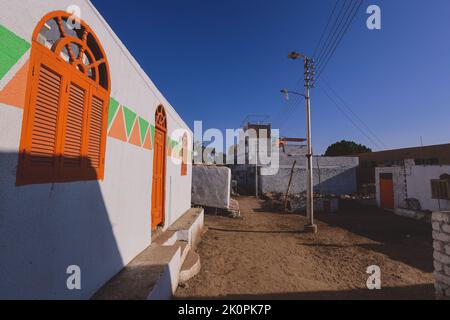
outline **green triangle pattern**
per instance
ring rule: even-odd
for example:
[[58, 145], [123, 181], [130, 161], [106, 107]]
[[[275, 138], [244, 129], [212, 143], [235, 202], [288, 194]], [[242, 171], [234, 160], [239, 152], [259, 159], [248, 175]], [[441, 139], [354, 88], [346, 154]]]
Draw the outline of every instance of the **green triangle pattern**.
[[142, 145], [144, 142], [145, 136], [146, 136], [149, 125], [149, 122], [144, 119], [143, 118], [139, 116], [138, 120], [140, 129], [140, 133], [141, 143]]
[[129, 137], [135, 121], [136, 117], [136, 113], [132, 111], [128, 108], [124, 106], [122, 107], [123, 111], [125, 120], [125, 124], [127, 133], [127, 137]]
[[9, 70], [14, 66], [30, 47], [30, 43], [23, 39], [19, 37], [14, 33], [2, 25], [0, 23], [0, 79], [2, 79]]
[[150, 125], [151, 135], [152, 143], [152, 147], [154, 144], [155, 128], [155, 126], [151, 125]]
[[108, 123], [107, 128], [109, 129], [113, 119], [119, 107], [119, 102], [114, 99], [115, 98], [110, 97], [110, 100], [108, 114]]

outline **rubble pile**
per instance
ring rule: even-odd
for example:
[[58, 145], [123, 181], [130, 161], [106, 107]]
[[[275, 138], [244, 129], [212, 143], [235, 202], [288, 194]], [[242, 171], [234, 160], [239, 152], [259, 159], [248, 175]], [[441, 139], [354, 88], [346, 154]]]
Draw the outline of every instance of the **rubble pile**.
[[233, 218], [240, 218], [241, 216], [239, 205], [238, 201], [236, 199], [232, 198], [230, 198], [230, 202], [228, 210]]
[[[339, 197], [335, 195], [325, 195], [318, 193], [314, 193], [314, 205], [317, 211], [325, 211], [336, 212], [338, 208], [338, 201]], [[287, 206], [286, 211], [290, 213], [302, 212], [306, 211], [306, 192], [298, 194], [288, 194]], [[267, 209], [274, 211], [283, 212], [284, 208], [285, 195], [281, 193], [265, 193], [260, 197], [265, 200]], [[326, 205], [325, 203], [330, 203]]]

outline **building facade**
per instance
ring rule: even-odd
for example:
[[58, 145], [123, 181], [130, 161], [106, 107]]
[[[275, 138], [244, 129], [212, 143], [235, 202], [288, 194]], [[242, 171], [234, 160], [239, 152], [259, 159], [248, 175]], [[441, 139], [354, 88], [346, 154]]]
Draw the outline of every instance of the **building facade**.
[[405, 162], [403, 166], [381, 167], [376, 168], [375, 175], [376, 199], [379, 207], [390, 210], [395, 210], [402, 214], [402, 209], [410, 210], [418, 212], [423, 211], [443, 211], [450, 210], [450, 165], [414, 165], [413, 160]]
[[[245, 150], [245, 163], [232, 165], [232, 179], [236, 181], [238, 193], [247, 194], [256, 194], [255, 190], [258, 189], [258, 194], [269, 193], [285, 193], [287, 189], [292, 169], [293, 169], [292, 180], [290, 191], [294, 193], [301, 193], [306, 191], [307, 172], [306, 168], [307, 160], [306, 154], [307, 150], [306, 145], [300, 143], [305, 139], [295, 138], [276, 138], [272, 133], [268, 135], [252, 134], [257, 138], [252, 140], [252, 135], [248, 134], [251, 139], [245, 139], [245, 149], [238, 146], [237, 149]], [[355, 193], [357, 189], [357, 177], [358, 157], [335, 157], [313, 156], [313, 187], [315, 192], [327, 195], [346, 195]], [[259, 146], [267, 146], [267, 157], [276, 158], [276, 163], [267, 164], [261, 163], [261, 159], [258, 159], [258, 166], [256, 166], [256, 160], [251, 151], [256, 149], [256, 140]], [[271, 130], [270, 126], [255, 126], [247, 125], [243, 130], [254, 129], [258, 134], [260, 129]], [[265, 170], [273, 165], [277, 170]], [[275, 143], [276, 153], [271, 147]], [[259, 150], [265, 155], [266, 150]]]
[[[152, 232], [157, 228], [166, 229], [189, 209], [191, 204], [191, 150], [192, 132], [138, 64], [92, 4], [87, 0], [8, 1], [0, 1], [0, 121], [1, 135], [0, 142], [0, 298], [55, 298], [70, 299], [89, 298], [106, 282], [151, 243]], [[69, 290], [66, 284], [71, 265], [79, 267], [82, 276], [81, 290]]]
[[358, 178], [358, 185], [361, 189], [363, 185], [375, 183], [375, 168], [378, 166], [382, 167], [389, 166], [402, 165], [404, 160], [409, 159], [414, 159], [416, 165], [445, 165], [450, 164], [450, 144], [443, 144], [441, 145], [436, 145], [417, 147], [389, 150], [376, 152], [366, 153], [358, 155], [359, 159]]

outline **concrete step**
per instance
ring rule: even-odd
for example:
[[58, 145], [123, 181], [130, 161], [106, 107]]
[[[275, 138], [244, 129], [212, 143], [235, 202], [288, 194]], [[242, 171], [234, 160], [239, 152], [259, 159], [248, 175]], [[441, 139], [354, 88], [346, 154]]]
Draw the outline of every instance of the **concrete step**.
[[179, 282], [185, 282], [192, 278], [193, 277], [198, 274], [201, 268], [200, 258], [198, 254], [194, 251], [190, 250], [188, 254], [183, 264], [182, 264], [179, 276]]
[[191, 247], [191, 248], [195, 248], [196, 244], [200, 241], [201, 229], [203, 228], [204, 220], [204, 213], [202, 208], [191, 208], [181, 217], [176, 221], [168, 228], [166, 232], [177, 232], [177, 240], [187, 241]]
[[186, 280], [198, 273], [200, 267], [199, 256], [191, 249], [199, 240], [203, 226], [203, 209], [194, 208], [189, 210], [168, 229], [157, 233], [152, 240], [152, 244], [144, 250], [128, 264], [115, 276], [100, 288], [92, 298], [98, 300], [125, 299], [142, 300], [147, 299], [151, 300], [170, 299], [176, 289], [181, 278]]
[[152, 245], [157, 246], [170, 246], [175, 245], [176, 241], [178, 240], [178, 236], [176, 231], [170, 230], [166, 230], [168, 231], [163, 232], [160, 234], [154, 239], [152, 239]]
[[102, 287], [92, 298], [95, 300], [134, 300], [157, 299], [170, 299], [171, 295], [176, 289], [178, 284], [178, 280], [176, 276], [181, 264], [180, 262], [181, 250], [180, 246], [169, 246], [149, 247], [140, 254]]
[[174, 245], [180, 247], [180, 266], [183, 264], [187, 257], [191, 249], [189, 244], [185, 241], [177, 241]]

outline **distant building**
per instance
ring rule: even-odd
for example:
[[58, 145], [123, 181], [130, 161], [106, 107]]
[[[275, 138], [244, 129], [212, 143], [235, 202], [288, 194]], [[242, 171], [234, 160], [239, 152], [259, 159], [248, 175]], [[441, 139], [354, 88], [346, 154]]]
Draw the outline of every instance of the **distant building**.
[[[296, 162], [293, 175], [291, 189], [291, 193], [300, 193], [306, 191], [306, 146], [302, 143], [306, 139], [298, 138], [280, 138], [274, 141], [275, 137], [270, 133], [271, 128], [270, 124], [253, 124], [249, 123], [243, 127], [244, 130], [253, 129], [253, 133], [248, 135], [239, 142], [245, 145], [244, 149], [238, 145], [236, 149], [245, 151], [245, 164], [236, 164], [231, 166], [232, 172], [232, 179], [237, 182], [237, 189], [239, 193], [255, 194], [257, 187], [259, 194], [272, 192], [277, 193], [282, 193], [286, 192], [290, 175], [294, 161]], [[332, 194], [339, 195], [356, 193], [357, 189], [357, 183], [356, 176], [358, 164], [358, 157], [333, 157], [313, 156], [313, 169], [314, 191], [326, 194]], [[262, 164], [259, 158], [257, 167], [256, 164], [256, 159], [252, 159], [251, 144], [251, 137], [256, 135], [258, 140], [258, 146], [261, 142], [259, 141], [267, 137], [267, 147], [269, 151], [274, 143], [279, 149], [279, 167], [277, 172], [272, 175], [267, 175], [263, 174], [264, 170], [267, 165]], [[268, 130], [267, 136], [262, 130]], [[254, 175], [257, 171], [257, 177]]]
[[[247, 133], [245, 136], [240, 137], [236, 150], [235, 155], [235, 164], [238, 163], [238, 159], [241, 157], [245, 160], [245, 164], [254, 163], [257, 161], [252, 158], [251, 143], [251, 139], [258, 139], [255, 141], [259, 141], [259, 139], [267, 139], [267, 149], [270, 150], [271, 142], [271, 124], [266, 123], [262, 124], [247, 123], [243, 126], [242, 130]], [[244, 148], [239, 148], [238, 146], [242, 146], [243, 144]], [[241, 153], [244, 152], [244, 155]]]
[[380, 167], [375, 168], [375, 175], [376, 199], [379, 206], [384, 209], [393, 210], [398, 213], [404, 215], [410, 215], [413, 217], [418, 217], [417, 212], [430, 211], [443, 211], [450, 210], [450, 165], [414, 165], [414, 160], [406, 160], [402, 166]]
[[358, 184], [359, 188], [367, 184], [375, 184], [375, 168], [380, 167], [402, 165], [404, 160], [409, 159], [413, 159], [416, 165], [441, 165], [450, 164], [450, 144], [442, 144], [440, 145], [435, 145], [420, 147], [405, 148], [375, 152], [366, 153], [358, 155], [359, 159], [358, 178]]

